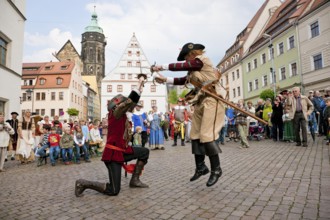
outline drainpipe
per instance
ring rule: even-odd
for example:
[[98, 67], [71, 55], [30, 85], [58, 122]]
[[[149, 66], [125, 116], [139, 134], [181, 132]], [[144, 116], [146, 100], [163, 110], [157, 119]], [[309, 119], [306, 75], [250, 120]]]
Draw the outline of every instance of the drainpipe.
[[297, 37], [297, 44], [298, 58], [300, 74], [301, 86], [301, 93], [304, 94], [305, 94], [305, 89], [303, 81], [302, 63], [301, 61], [300, 44], [299, 36], [298, 23], [300, 22], [296, 21], [295, 20], [294, 26], [295, 24], [295, 29]]

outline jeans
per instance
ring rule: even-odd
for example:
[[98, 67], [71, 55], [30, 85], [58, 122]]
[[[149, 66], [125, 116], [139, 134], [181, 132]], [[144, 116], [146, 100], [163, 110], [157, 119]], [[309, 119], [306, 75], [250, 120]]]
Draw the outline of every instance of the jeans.
[[51, 163], [54, 164], [56, 159], [57, 159], [60, 152], [60, 147], [58, 146], [53, 146], [55, 147], [50, 147], [50, 150], [49, 151]]
[[223, 143], [225, 138], [226, 130], [227, 130], [226, 126], [223, 126], [219, 133], [219, 138], [215, 141], [218, 143]]
[[[62, 156], [63, 162], [73, 161], [72, 160], [73, 152], [73, 148], [62, 148]], [[67, 157], [68, 154], [68, 159]]]
[[84, 153], [84, 157], [85, 161], [88, 160], [89, 160], [89, 156], [88, 151], [86, 144], [84, 144], [84, 145], [80, 147], [79, 147], [77, 144], [75, 148], [76, 150], [76, 160], [77, 162], [80, 161], [81, 154], [80, 153], [80, 149], [81, 147]]
[[46, 155], [46, 149], [50, 147], [49, 146], [47, 143], [46, 145], [44, 145], [40, 148], [37, 150], [37, 154], [41, 157], [45, 157]]

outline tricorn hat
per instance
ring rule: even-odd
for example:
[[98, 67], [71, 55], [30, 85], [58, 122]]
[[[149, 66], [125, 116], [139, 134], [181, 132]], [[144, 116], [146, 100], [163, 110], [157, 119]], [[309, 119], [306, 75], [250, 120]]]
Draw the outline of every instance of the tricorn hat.
[[143, 107], [143, 105], [141, 101], [137, 103], [136, 106]]
[[191, 43], [186, 43], [182, 48], [177, 59], [177, 61], [184, 61], [186, 56], [190, 51], [195, 50], [202, 50], [206, 47], [204, 45], [200, 44], [196, 44], [189, 42]]
[[11, 115], [16, 114], [17, 116], [20, 115], [16, 112], [11, 112]]

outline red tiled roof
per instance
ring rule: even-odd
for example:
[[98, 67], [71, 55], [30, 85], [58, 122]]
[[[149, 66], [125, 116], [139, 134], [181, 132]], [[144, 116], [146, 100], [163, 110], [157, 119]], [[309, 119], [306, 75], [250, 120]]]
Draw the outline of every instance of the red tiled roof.
[[[66, 61], [68, 62], [55, 62], [33, 63], [23, 63], [22, 78], [22, 79], [31, 78], [37, 78], [35, 83], [34, 88], [40, 88], [38, 89], [45, 88], [68, 88], [70, 85], [71, 78], [71, 74], [73, 70], [75, 65], [74, 62], [70, 62]], [[57, 78], [62, 78], [62, 83], [59, 85], [57, 85]], [[40, 85], [40, 79], [45, 79], [45, 83], [42, 85]], [[26, 86], [22, 86], [23, 90]]]

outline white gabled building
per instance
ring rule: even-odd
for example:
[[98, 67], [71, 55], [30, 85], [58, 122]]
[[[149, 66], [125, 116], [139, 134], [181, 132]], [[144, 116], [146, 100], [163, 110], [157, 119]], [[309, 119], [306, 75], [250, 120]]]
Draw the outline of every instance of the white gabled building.
[[150, 69], [150, 64], [145, 55], [140, 44], [137, 39], [134, 33], [128, 44], [120, 60], [115, 68], [102, 80], [101, 93], [101, 114], [102, 118], [106, 116], [107, 112], [107, 101], [109, 100], [118, 94], [128, 95], [132, 89], [137, 87], [137, 78], [136, 78], [139, 73], [143, 73], [148, 75], [148, 82], [145, 84], [142, 95], [140, 99], [144, 106], [144, 111], [149, 111], [153, 105], [158, 106], [158, 111], [165, 113], [168, 109], [167, 104], [167, 90], [165, 85], [153, 85]]

